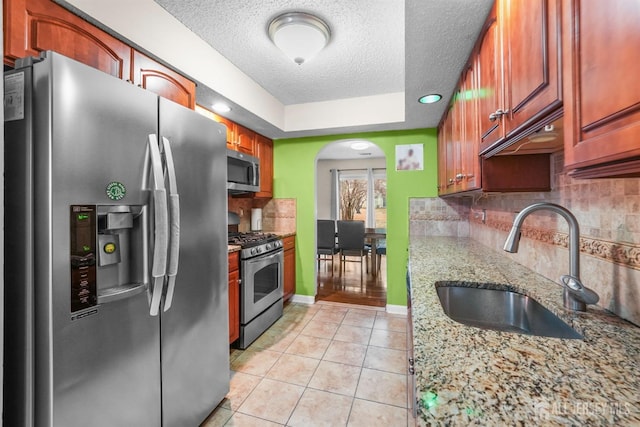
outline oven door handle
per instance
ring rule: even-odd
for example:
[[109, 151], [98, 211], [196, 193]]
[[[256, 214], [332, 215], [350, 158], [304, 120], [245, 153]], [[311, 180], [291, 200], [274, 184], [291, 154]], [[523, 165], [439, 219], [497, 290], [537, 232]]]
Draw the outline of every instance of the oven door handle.
[[283, 251], [284, 250], [280, 249], [267, 256], [257, 256], [253, 258], [246, 260], [244, 261], [252, 264], [259, 263], [269, 264], [269, 261], [283, 254]]

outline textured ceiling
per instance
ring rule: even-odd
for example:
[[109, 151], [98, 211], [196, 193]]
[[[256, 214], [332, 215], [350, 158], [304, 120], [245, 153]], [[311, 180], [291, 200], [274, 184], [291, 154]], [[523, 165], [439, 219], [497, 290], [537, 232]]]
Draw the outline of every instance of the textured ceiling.
[[[242, 105], [235, 105], [231, 118], [268, 136], [275, 138], [395, 129], [411, 129], [437, 126], [455, 86], [457, 79], [494, 0], [267, 0], [242, 2], [226, 0], [154, 0], [160, 5], [252, 79], [285, 105], [301, 104], [403, 92], [405, 100], [405, 122], [372, 124], [360, 126], [285, 132], [244, 111]], [[326, 20], [332, 31], [332, 41], [318, 56], [301, 65], [294, 64], [271, 43], [266, 29], [271, 19], [282, 13], [294, 10], [310, 12]], [[418, 96], [434, 92], [442, 94], [444, 99], [436, 104], [424, 106], [417, 103]], [[198, 102], [206, 104], [208, 98], [215, 97], [204, 88], [199, 88]]]
[[[194, 0], [155, 0], [164, 8], [285, 105], [323, 101], [404, 91], [404, 0], [373, 0], [366, 9], [357, 1], [279, 0], [246, 1]], [[327, 47], [314, 58], [301, 65], [295, 64], [273, 45], [267, 34], [268, 23], [276, 16], [284, 12], [294, 10], [315, 14], [329, 24], [331, 31], [331, 40]]]

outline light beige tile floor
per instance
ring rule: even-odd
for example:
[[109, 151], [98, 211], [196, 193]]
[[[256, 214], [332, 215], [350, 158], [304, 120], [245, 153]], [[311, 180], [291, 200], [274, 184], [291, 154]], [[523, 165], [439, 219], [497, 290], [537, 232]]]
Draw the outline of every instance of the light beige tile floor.
[[328, 303], [311, 305], [293, 304], [286, 305], [283, 316], [246, 350], [230, 350], [231, 368], [230, 392], [201, 427], [234, 426], [330, 426], [404, 427], [414, 424], [407, 408], [406, 329], [406, 316], [389, 314], [379, 309]]

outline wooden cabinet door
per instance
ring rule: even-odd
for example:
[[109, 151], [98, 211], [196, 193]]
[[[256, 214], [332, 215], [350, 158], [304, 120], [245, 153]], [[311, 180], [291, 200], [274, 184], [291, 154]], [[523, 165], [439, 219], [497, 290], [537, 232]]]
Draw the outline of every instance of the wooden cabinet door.
[[295, 249], [295, 236], [290, 236], [283, 239], [284, 257], [283, 287], [284, 295], [284, 300], [286, 301], [292, 297], [295, 293], [296, 272]]
[[463, 105], [460, 100], [461, 94], [461, 88], [459, 85], [453, 95], [453, 102], [450, 112], [452, 123], [451, 141], [448, 147], [447, 162], [447, 169], [450, 175], [448, 179], [450, 184], [450, 189], [456, 192], [461, 191], [461, 182], [462, 170], [461, 155], [462, 141], [464, 137], [464, 130], [463, 117], [464, 113], [463, 109]]
[[460, 162], [461, 166], [457, 178], [463, 191], [467, 191], [480, 188], [480, 171], [479, 144], [479, 135], [477, 123], [477, 103], [476, 78], [474, 65], [473, 63], [463, 72], [459, 94], [459, 101], [462, 116], [460, 118], [463, 131], [460, 141]]
[[227, 148], [229, 149], [236, 150], [235, 142], [235, 126], [236, 126], [234, 122], [226, 118], [214, 114], [214, 120], [225, 125], [227, 129]]
[[240, 334], [240, 327], [239, 300], [240, 296], [239, 281], [239, 271], [237, 270], [229, 273], [228, 295], [229, 305], [229, 343], [232, 343], [238, 339]]
[[438, 194], [443, 195], [447, 194], [447, 151], [447, 144], [450, 139], [450, 127], [451, 123], [449, 119], [450, 115], [446, 115], [444, 119], [440, 124], [438, 131]]
[[481, 141], [479, 150], [483, 151], [500, 142], [504, 139], [504, 123], [500, 113], [505, 111], [503, 95], [503, 78], [501, 37], [497, 11], [495, 4], [479, 37], [479, 47], [476, 59], [478, 98], [478, 111], [479, 129]]
[[229, 326], [229, 344], [235, 341], [239, 338], [240, 332], [240, 309], [239, 268], [239, 252], [233, 252], [228, 255], [229, 270], [228, 287]]
[[272, 198], [273, 194], [273, 141], [261, 135], [256, 134], [255, 141], [255, 156], [259, 158], [260, 162], [260, 191], [254, 194], [254, 197], [263, 198]]
[[51, 50], [81, 62], [124, 80], [130, 79], [131, 48], [125, 44], [63, 8], [50, 0], [4, 0], [4, 63], [13, 66], [15, 59], [30, 56], [38, 56], [42, 51]]
[[455, 192], [455, 156], [456, 148], [454, 132], [454, 112], [453, 105], [450, 109], [445, 126], [446, 137], [445, 138], [445, 172], [446, 174], [445, 193], [448, 194]]
[[505, 105], [508, 110], [506, 117], [506, 132], [509, 137], [523, 128], [540, 120], [562, 106], [561, 63], [559, 56], [561, 44], [560, 17], [560, 3], [556, 0], [528, 0], [524, 1], [501, 1], [502, 14], [505, 18], [502, 22], [506, 78], [505, 91], [506, 98]]
[[256, 136], [255, 132], [240, 125], [236, 124], [235, 142], [237, 151], [240, 151], [254, 156], [255, 136]]
[[191, 109], [195, 109], [195, 83], [178, 73], [168, 68], [138, 51], [133, 50], [132, 79], [134, 84], [151, 91], [163, 97], [171, 100]]
[[582, 177], [619, 176], [637, 176], [640, 172], [639, 160], [627, 162], [622, 161], [640, 156], [640, 64], [638, 57], [640, 42], [640, 2], [627, 0], [593, 1], [565, 0], [563, 4], [563, 46], [565, 117], [565, 166], [570, 169], [590, 167], [610, 163], [605, 167], [586, 173]]

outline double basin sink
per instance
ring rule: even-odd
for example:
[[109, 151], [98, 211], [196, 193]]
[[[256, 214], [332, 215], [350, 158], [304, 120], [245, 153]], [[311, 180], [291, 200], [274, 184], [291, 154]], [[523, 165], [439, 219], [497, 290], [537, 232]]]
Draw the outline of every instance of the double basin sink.
[[547, 337], [575, 339], [583, 339], [581, 335], [562, 320], [531, 297], [508, 290], [486, 288], [491, 284], [469, 283], [462, 285], [458, 282], [436, 282], [436, 290], [445, 314], [455, 321], [469, 326], [500, 331]]

